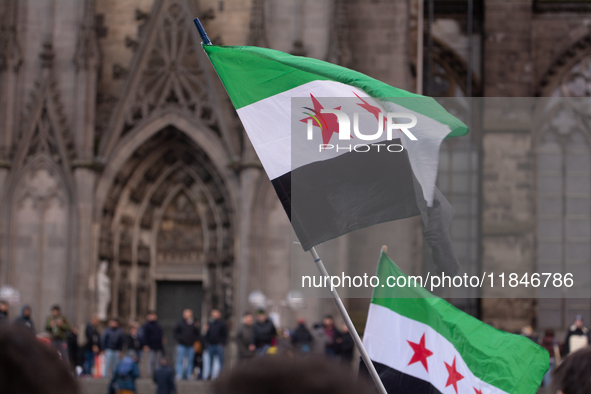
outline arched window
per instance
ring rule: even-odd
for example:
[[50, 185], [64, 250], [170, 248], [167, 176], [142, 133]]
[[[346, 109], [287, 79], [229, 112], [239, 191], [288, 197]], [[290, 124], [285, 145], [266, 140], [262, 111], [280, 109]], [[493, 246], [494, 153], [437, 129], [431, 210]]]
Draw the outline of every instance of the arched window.
[[[584, 297], [591, 284], [591, 163], [590, 130], [582, 99], [562, 99], [554, 102], [554, 108], [547, 112], [549, 121], [543, 122], [537, 140], [537, 273], [572, 273], [575, 279], [573, 288], [569, 290], [570, 298], [563, 298], [563, 292], [550, 287], [539, 289], [538, 312], [538, 327], [564, 328], [569, 325], [577, 314], [582, 314], [588, 321], [591, 316], [591, 300], [587, 298], [571, 298], [573, 294]], [[566, 83], [557, 87], [555, 92], [557, 96], [575, 91], [583, 94], [582, 83], [568, 79]], [[573, 68], [574, 75], [584, 68], [589, 68], [589, 62], [583, 62]]]

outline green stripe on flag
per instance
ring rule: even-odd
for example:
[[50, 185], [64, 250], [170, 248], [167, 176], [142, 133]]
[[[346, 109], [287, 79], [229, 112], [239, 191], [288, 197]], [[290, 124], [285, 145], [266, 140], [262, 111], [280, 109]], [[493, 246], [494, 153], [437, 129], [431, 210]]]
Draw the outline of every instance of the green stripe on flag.
[[205, 50], [222, 81], [236, 109], [242, 108], [261, 100], [315, 80], [327, 80], [340, 82], [361, 89], [374, 98], [389, 101], [448, 125], [451, 131], [446, 138], [466, 135], [468, 131], [467, 126], [449, 113], [432, 98], [418, 95], [393, 87], [361, 73], [336, 65], [316, 59], [291, 55], [271, 49], [245, 46], [223, 46], [203, 45]]
[[[452, 343], [474, 375], [485, 382], [511, 394], [532, 394], [537, 392], [543, 377], [549, 366], [549, 355], [546, 350], [524, 336], [512, 334], [496, 329], [461, 311], [442, 299], [434, 296], [424, 288], [394, 287], [396, 288], [376, 287], [373, 293], [372, 303], [385, 307], [403, 316], [428, 325]], [[383, 252], [378, 267], [378, 275], [381, 283], [386, 283], [387, 277], [409, 277]]]

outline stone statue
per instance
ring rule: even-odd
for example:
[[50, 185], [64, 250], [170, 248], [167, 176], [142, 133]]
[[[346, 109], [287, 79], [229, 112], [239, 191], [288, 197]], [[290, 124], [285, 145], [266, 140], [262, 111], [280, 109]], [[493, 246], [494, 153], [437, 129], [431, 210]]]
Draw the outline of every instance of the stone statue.
[[108, 266], [108, 261], [102, 261], [99, 266], [97, 277], [97, 317], [102, 321], [106, 320], [107, 318], [108, 307], [111, 300], [111, 280], [107, 274]]

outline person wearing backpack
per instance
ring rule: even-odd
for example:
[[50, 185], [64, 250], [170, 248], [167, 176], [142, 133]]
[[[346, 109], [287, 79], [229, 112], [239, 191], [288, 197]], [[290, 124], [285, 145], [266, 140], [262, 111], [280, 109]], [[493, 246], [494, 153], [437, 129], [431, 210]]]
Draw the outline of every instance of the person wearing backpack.
[[139, 369], [137, 363], [137, 354], [133, 351], [129, 351], [125, 357], [118, 363], [113, 372], [113, 377], [109, 385], [109, 394], [136, 394], [136, 389], [135, 381], [139, 376]]

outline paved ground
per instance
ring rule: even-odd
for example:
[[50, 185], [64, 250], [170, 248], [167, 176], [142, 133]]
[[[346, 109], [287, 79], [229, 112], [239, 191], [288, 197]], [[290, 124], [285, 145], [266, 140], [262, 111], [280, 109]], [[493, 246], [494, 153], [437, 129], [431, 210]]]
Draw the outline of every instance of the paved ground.
[[[79, 379], [81, 394], [107, 394], [108, 379]], [[177, 394], [208, 394], [209, 392], [207, 383], [201, 381], [195, 382], [182, 381], [177, 383]], [[139, 379], [137, 382], [137, 394], [153, 394], [156, 392], [156, 388], [152, 381], [148, 379]]]
[[[107, 394], [107, 389], [108, 381], [105, 379], [80, 379], [81, 394]], [[201, 381], [195, 382], [182, 381], [177, 383], [178, 394], [209, 394], [209, 387], [207, 383]], [[137, 384], [138, 394], [154, 394], [156, 390], [154, 385], [150, 379], [138, 379]], [[549, 394], [548, 390], [542, 387], [538, 392], [538, 394]]]

